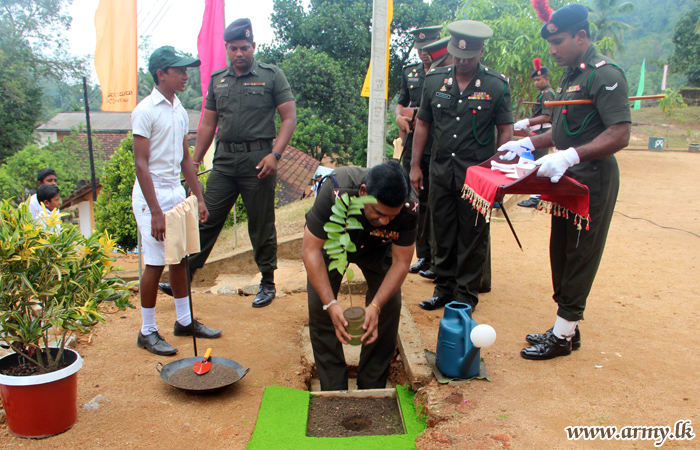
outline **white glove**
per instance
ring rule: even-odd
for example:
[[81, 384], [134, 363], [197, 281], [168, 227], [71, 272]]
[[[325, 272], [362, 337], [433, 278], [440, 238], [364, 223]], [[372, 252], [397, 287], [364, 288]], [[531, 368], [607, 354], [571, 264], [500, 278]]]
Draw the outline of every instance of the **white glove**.
[[517, 131], [521, 130], [529, 126], [530, 122], [528, 118], [526, 118], [515, 122], [514, 126], [514, 130]]
[[546, 155], [534, 162], [537, 165], [541, 165], [536, 176], [543, 177], [549, 177], [551, 182], [557, 183], [567, 170], [569, 168], [580, 162], [580, 158], [575, 148], [571, 147], [571, 148]]
[[499, 147], [497, 151], [509, 151], [506, 154], [499, 157], [502, 160], [512, 161], [516, 156], [520, 156], [526, 151], [532, 151], [535, 149], [530, 138], [526, 136], [526, 138], [516, 141], [511, 141], [507, 142]]

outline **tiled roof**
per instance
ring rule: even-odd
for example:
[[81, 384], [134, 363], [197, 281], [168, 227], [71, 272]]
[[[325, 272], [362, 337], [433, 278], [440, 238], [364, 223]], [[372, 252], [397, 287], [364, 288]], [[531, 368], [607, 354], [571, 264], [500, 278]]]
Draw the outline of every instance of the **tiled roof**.
[[306, 187], [309, 185], [320, 162], [307, 154], [291, 146], [287, 146], [278, 166], [278, 184], [281, 188], [276, 195], [278, 200], [277, 207], [280, 207], [290, 203], [301, 199]]

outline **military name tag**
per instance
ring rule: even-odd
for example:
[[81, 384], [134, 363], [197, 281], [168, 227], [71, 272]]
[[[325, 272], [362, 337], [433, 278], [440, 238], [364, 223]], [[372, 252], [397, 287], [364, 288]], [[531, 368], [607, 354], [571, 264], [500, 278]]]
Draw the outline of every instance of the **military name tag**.
[[226, 84], [221, 84], [216, 86], [217, 90], [219, 88], [224, 88], [229, 86], [228, 83], [224, 83]]
[[442, 98], [446, 99], [450, 99], [451, 97], [451, 95], [450, 94], [446, 94], [441, 92], [436, 92], [436, 96]]
[[409, 77], [407, 80], [410, 82], [416, 82], [420, 80], [418, 77]]

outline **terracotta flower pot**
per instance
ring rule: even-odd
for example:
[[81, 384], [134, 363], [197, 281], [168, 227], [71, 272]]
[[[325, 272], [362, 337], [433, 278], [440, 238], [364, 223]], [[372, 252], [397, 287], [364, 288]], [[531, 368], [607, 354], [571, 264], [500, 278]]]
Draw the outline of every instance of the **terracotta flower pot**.
[[361, 345], [361, 341], [360, 339], [365, 332], [362, 326], [364, 322], [365, 314], [364, 308], [358, 307], [352, 307], [347, 309], [343, 312], [344, 318], [347, 320], [348, 324], [345, 331], [350, 335], [351, 339], [349, 342], [350, 345]]
[[[43, 438], [58, 434], [72, 427], [77, 420], [77, 372], [82, 366], [82, 359], [78, 353], [69, 349], [65, 349], [63, 359], [71, 365], [60, 370], [45, 374], [29, 376], [9, 376], [0, 374], [0, 394], [5, 411], [8, 427], [14, 436], [29, 438]], [[0, 358], [0, 369], [15, 366], [19, 358], [17, 354], [13, 353]], [[56, 353], [59, 349], [52, 349]]]

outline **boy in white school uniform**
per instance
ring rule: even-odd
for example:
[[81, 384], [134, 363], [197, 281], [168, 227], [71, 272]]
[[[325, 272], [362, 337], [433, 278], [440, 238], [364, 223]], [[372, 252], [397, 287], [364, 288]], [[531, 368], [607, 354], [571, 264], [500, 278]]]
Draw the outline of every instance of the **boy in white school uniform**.
[[[138, 336], [137, 345], [159, 355], [171, 355], [177, 353], [177, 349], [169, 345], [158, 332], [155, 317], [157, 286], [165, 265], [165, 213], [185, 199], [186, 195], [180, 181], [181, 172], [197, 198], [199, 206], [199, 221], [204, 222], [209, 218], [185, 138], [189, 127], [187, 113], [176, 96], [176, 92], [183, 92], [188, 79], [186, 67], [197, 67], [202, 63], [198, 60], [184, 57], [168, 45], [154, 51], [149, 60], [149, 71], [154, 78], [156, 85], [150, 95], [142, 100], [133, 111], [131, 116], [133, 132], [136, 179], [132, 194], [132, 206], [142, 238], [142, 249], [146, 268], [141, 279], [140, 290], [142, 318], [142, 326]], [[178, 336], [191, 336], [193, 319], [196, 336], [200, 338], [218, 338], [222, 330], [208, 328], [190, 316], [186, 268], [184, 260], [178, 264], [169, 266], [170, 279], [172, 284], [177, 315], [173, 335]]]

